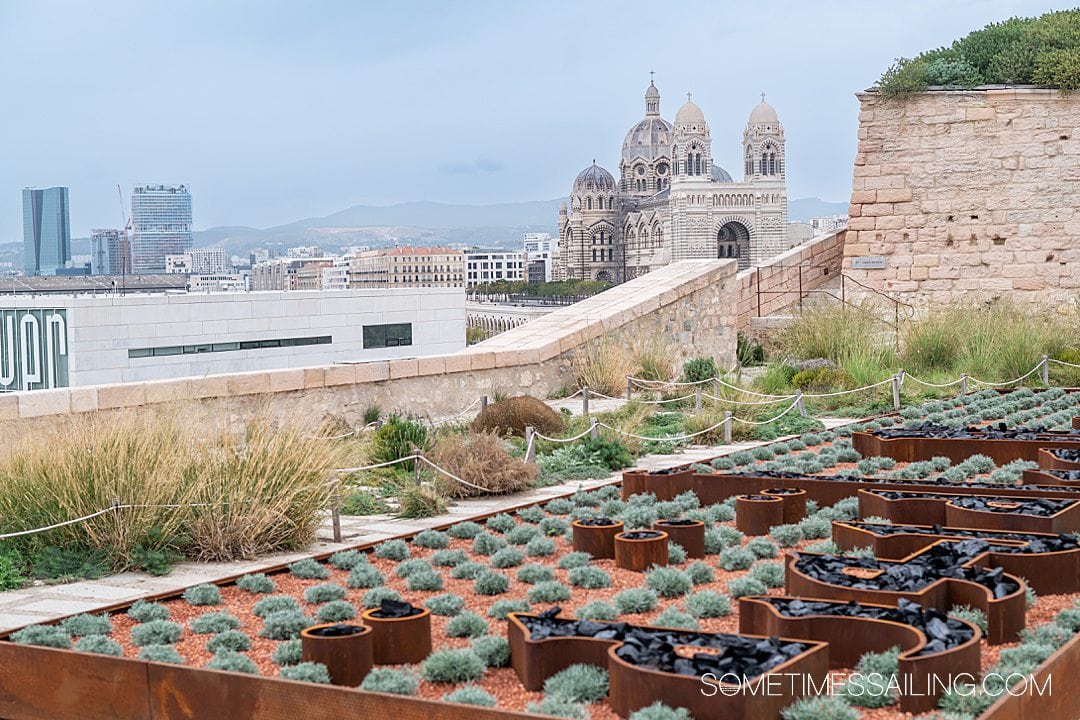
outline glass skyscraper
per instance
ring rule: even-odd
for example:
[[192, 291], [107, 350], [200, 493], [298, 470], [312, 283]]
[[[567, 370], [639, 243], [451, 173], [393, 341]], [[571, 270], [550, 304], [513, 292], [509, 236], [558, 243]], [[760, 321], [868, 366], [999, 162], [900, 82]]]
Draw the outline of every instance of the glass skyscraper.
[[193, 243], [192, 230], [192, 197], [185, 185], [144, 185], [134, 187], [131, 198], [132, 214], [131, 260], [133, 273], [163, 273], [165, 269], [165, 255], [181, 255], [190, 251]]
[[24, 260], [24, 272], [28, 275], [55, 275], [71, 258], [70, 220], [67, 187], [40, 188], [23, 188]]

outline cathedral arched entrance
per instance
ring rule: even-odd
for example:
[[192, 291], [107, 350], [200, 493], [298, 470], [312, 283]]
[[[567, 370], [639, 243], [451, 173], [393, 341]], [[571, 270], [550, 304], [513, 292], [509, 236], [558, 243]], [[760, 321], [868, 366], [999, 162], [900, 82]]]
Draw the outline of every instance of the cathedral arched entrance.
[[741, 222], [733, 220], [726, 223], [719, 228], [717, 236], [717, 257], [723, 259], [741, 259], [740, 265], [744, 264], [748, 258], [750, 234], [746, 226]]

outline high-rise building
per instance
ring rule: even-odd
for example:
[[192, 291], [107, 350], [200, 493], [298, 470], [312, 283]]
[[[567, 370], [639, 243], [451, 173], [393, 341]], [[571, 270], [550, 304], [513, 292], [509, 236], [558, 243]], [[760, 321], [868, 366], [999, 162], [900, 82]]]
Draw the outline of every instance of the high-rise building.
[[178, 255], [188, 253], [192, 247], [192, 199], [186, 185], [144, 185], [134, 187], [131, 198], [133, 234], [131, 244], [132, 266], [135, 273], [161, 273], [165, 271], [165, 255]]
[[70, 222], [67, 187], [23, 188], [24, 260], [24, 272], [28, 275], [55, 275], [71, 258]]
[[93, 275], [123, 275], [132, 273], [130, 246], [127, 231], [120, 229], [93, 229], [91, 233], [91, 266]]

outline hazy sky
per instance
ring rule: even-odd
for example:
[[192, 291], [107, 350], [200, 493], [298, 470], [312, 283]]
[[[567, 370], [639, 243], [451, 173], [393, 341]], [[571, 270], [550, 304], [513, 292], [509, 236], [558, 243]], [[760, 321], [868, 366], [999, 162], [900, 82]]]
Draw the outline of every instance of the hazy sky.
[[1014, 0], [693, 1], [577, 1], [407, 2], [228, 0], [54, 2], [49, 0], [0, 0], [0, 139], [0, 242], [21, 240], [21, 187], [69, 185], [73, 236], [121, 223], [116, 187], [148, 182], [186, 182], [193, 190], [196, 228], [224, 225], [269, 226], [332, 212], [351, 205], [430, 200], [478, 204], [565, 196], [576, 173], [594, 159], [615, 172], [623, 135], [642, 115], [649, 70], [655, 70], [665, 118], [672, 119], [688, 89], [707, 115], [716, 161], [740, 178], [741, 135], [748, 113], [765, 90], [787, 131], [789, 196], [848, 199], [859, 109], [853, 93], [869, 86], [893, 59], [947, 43], [988, 22], [1069, 7], [1069, 3]]

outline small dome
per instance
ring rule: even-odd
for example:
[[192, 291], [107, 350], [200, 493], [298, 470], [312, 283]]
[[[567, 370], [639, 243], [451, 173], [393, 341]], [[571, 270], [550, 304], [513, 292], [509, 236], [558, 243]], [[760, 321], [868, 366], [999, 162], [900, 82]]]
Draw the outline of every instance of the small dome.
[[622, 159], [629, 162], [640, 156], [648, 161], [661, 156], [666, 156], [671, 143], [671, 135], [672, 127], [669, 122], [658, 116], [648, 116], [631, 128], [625, 137], [622, 149]]
[[704, 126], [705, 122], [704, 114], [699, 106], [688, 100], [678, 111], [675, 117], [675, 126], [685, 126], [689, 125]]
[[711, 180], [718, 182], [733, 182], [733, 178], [728, 172], [718, 165], [714, 163], [711, 169]]
[[647, 89], [645, 96], [647, 98], [659, 97], [659, 92], [653, 82], [650, 82], [650, 85]]
[[588, 167], [579, 173], [574, 182], [574, 192], [605, 190], [614, 190], [616, 185], [614, 177], [605, 169], [597, 165], [594, 160], [592, 165]]
[[747, 123], [753, 125], [758, 124], [779, 124], [778, 116], [774, 108], [768, 103], [763, 100], [752, 110]]

